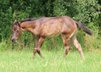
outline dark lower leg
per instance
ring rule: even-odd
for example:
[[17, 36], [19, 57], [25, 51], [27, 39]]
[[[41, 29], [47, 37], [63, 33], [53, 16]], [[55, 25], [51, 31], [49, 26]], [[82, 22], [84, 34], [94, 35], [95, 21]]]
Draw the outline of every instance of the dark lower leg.
[[36, 53], [38, 53], [40, 57], [43, 57], [40, 51], [40, 49], [42, 45], [43, 41], [44, 43], [44, 39], [45, 38], [41, 37], [38, 39], [38, 41], [35, 46], [33, 54], [35, 56]]
[[62, 37], [63, 43], [65, 47], [65, 51], [64, 56], [66, 57], [70, 49], [69, 42], [69, 36], [65, 35], [62, 35]]
[[69, 46], [65, 46], [65, 52], [64, 56], [66, 57], [70, 49], [70, 47]]
[[43, 57], [40, 51], [40, 48], [35, 48], [34, 51], [33, 55], [34, 53], [34, 57], [37, 52], [41, 58], [42, 57], [43, 59]]

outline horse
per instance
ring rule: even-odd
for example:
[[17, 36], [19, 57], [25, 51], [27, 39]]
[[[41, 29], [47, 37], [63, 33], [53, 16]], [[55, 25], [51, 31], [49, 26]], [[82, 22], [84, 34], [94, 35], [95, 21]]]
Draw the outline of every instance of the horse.
[[45, 38], [50, 37], [50, 38], [55, 36], [59, 36], [60, 35], [63, 41], [63, 42], [65, 49], [64, 56], [68, 56], [67, 55], [70, 49], [70, 41], [72, 41], [72, 42], [77, 49], [80, 54], [81, 58], [84, 58], [84, 54], [80, 44], [77, 39], [76, 37], [78, 29], [82, 29], [83, 31], [89, 35], [92, 35], [92, 31], [88, 28], [82, 23], [75, 20], [68, 16], [61, 16], [59, 17], [43, 17], [36, 19], [26, 19], [21, 21], [17, 21], [13, 23], [13, 25], [12, 32], [13, 32], [12, 36], [11, 40], [12, 38], [12, 42], [16, 42], [16, 41], [19, 37], [23, 31], [27, 31], [32, 33], [33, 35], [37, 37], [37, 43], [36, 41], [35, 46], [33, 50], [33, 56], [37, 55], [36, 54], [36, 53], [41, 57], [43, 58], [43, 56], [41, 52], [41, 47], [43, 43], [45, 40]]

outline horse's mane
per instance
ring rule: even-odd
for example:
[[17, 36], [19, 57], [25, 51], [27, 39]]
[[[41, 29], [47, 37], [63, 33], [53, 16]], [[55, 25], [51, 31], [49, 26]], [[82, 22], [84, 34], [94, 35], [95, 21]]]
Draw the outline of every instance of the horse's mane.
[[37, 19], [35, 18], [27, 18], [22, 20], [21, 19], [20, 23], [28, 21], [32, 21]]
[[19, 22], [22, 23], [28, 21], [32, 21], [37, 19], [35, 18], [27, 18], [25, 19], [24, 19], [20, 21], [15, 21], [14, 24], [15, 25], [19, 24]]

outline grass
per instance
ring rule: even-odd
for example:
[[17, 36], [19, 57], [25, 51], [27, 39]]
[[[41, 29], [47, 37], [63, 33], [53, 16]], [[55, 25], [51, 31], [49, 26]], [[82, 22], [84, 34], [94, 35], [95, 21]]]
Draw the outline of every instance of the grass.
[[63, 55], [63, 51], [65, 50], [55, 51], [50, 51], [42, 50], [43, 56], [44, 54], [45, 59], [41, 59], [37, 54], [36, 56], [33, 60], [32, 55], [32, 51], [30, 50], [24, 50], [20, 51], [12, 50], [14, 51], [10, 50], [6, 50], [8, 51], [4, 51], [0, 52], [0, 72], [100, 72], [101, 70], [101, 51], [97, 50], [90, 51], [88, 52], [84, 52], [85, 54], [85, 60], [81, 60], [81, 59], [78, 52], [76, 51], [71, 51], [67, 57], [68, 58], [64, 58]]

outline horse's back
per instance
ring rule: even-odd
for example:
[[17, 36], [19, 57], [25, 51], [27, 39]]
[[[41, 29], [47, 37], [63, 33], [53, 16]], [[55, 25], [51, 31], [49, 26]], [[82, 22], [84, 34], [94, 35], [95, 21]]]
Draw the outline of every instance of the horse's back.
[[[41, 34], [46, 36], [57, 35], [61, 34], [63, 32], [67, 32], [68, 33], [72, 32], [72, 31], [74, 28], [73, 22], [71, 18], [64, 16], [60, 17], [45, 17], [41, 18], [38, 20], [40, 24], [40, 26]], [[70, 22], [69, 23], [69, 21], [70, 21]]]
[[50, 36], [60, 34], [61, 28], [62, 30], [62, 26], [63, 22], [62, 24], [61, 19], [54, 17], [47, 17], [43, 19], [44, 20], [40, 22], [41, 24], [41, 31], [43, 35]]

